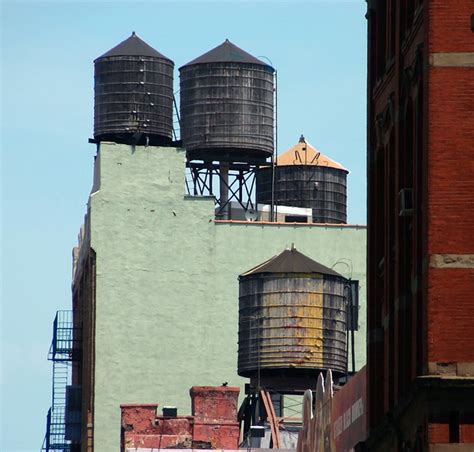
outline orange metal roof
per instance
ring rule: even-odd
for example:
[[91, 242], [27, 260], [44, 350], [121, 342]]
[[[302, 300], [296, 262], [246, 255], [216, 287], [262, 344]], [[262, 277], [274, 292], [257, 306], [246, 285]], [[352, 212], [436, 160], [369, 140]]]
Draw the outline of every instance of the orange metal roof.
[[324, 166], [342, 170], [347, 172], [349, 171], [340, 164], [319, 152], [316, 148], [304, 140], [304, 137], [301, 137], [299, 142], [282, 154], [277, 156], [276, 165], [281, 166], [304, 165]]

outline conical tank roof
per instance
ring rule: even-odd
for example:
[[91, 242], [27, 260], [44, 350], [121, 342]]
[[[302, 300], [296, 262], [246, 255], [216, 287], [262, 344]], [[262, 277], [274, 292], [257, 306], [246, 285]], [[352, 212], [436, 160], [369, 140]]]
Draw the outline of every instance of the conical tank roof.
[[231, 42], [227, 38], [223, 43], [184, 65], [180, 69], [190, 65], [212, 63], [224, 63], [228, 62], [237, 63], [246, 63], [266, 66], [274, 70], [271, 66], [246, 52]]
[[97, 60], [102, 58], [118, 56], [134, 56], [151, 57], [164, 59], [168, 60], [172, 62], [169, 58], [160, 53], [150, 46], [136, 35], [133, 31], [131, 36], [114, 47], [96, 59]]
[[330, 275], [344, 278], [343, 276], [331, 269], [315, 261], [296, 250], [296, 249], [293, 245], [291, 249], [287, 249], [261, 264], [244, 273], [239, 276], [246, 276], [265, 273], [313, 273]]
[[278, 156], [276, 164], [278, 166], [308, 165], [333, 168], [348, 172], [350, 172], [340, 164], [321, 153], [314, 147], [310, 143], [306, 141], [303, 135], [301, 135], [299, 142], [282, 154]]

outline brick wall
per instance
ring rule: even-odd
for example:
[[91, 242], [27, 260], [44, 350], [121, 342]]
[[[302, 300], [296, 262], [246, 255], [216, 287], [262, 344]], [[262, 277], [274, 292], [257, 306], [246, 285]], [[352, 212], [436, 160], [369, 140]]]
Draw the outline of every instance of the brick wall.
[[429, 299], [428, 310], [428, 362], [474, 362], [474, 349], [472, 342], [474, 311], [473, 301], [474, 287], [474, 269], [430, 269], [428, 295]]
[[[428, 362], [474, 362], [474, 349], [469, 338], [474, 328], [472, 321], [474, 314], [474, 258], [474, 238], [474, 66], [468, 66], [472, 57], [465, 53], [474, 52], [474, 34], [470, 28], [471, 15], [474, 11], [474, 2], [470, 0], [454, 0], [447, 2], [440, 0], [431, 0], [429, 4], [429, 41], [428, 134], [428, 257], [430, 264], [428, 279]], [[441, 255], [435, 260], [432, 255]], [[451, 262], [459, 259], [458, 265]]]
[[[474, 253], [473, 235], [474, 225], [474, 68], [461, 68], [431, 67], [429, 75], [429, 92], [428, 107], [429, 111], [428, 166], [428, 250], [429, 254], [438, 253], [452, 253], [457, 254]], [[474, 33], [471, 33], [471, 40], [474, 41]]]
[[192, 401], [192, 416], [163, 417], [157, 415], [158, 404], [131, 404], [121, 405], [121, 450], [125, 451], [130, 448], [179, 449], [237, 449], [239, 437], [239, 424], [237, 420], [237, 407], [239, 388], [233, 387], [191, 387], [190, 393]]
[[474, 51], [474, 40], [473, 35], [470, 29], [470, 17], [474, 12], [474, 2], [471, 0], [429, 0], [429, 48], [430, 52], [461, 52]]
[[[462, 386], [470, 376], [474, 379], [474, 349], [471, 338], [474, 326], [474, 34], [471, 29], [471, 16], [474, 12], [474, 0], [387, 0], [368, 2], [369, 41], [368, 98], [368, 361], [369, 450], [382, 450], [390, 428], [382, 434], [384, 426], [407, 424], [389, 450], [409, 444], [416, 450], [426, 450], [427, 444], [466, 443], [474, 441], [474, 410], [463, 401], [474, 396], [471, 389]], [[399, 191], [404, 188], [412, 189], [414, 209], [410, 215], [399, 217]], [[384, 44], [395, 40], [395, 56], [391, 59], [383, 54]], [[398, 414], [401, 406], [408, 407], [404, 415]], [[387, 13], [395, 11], [395, 20]]]

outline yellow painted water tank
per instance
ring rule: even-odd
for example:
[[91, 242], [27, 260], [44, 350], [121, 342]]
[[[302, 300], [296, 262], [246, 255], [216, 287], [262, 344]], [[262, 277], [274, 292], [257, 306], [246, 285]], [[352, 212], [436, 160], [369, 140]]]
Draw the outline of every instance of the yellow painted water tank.
[[297, 388], [299, 383], [306, 384], [306, 379], [330, 368], [337, 376], [346, 373], [347, 359], [346, 339], [347, 331], [347, 280], [341, 275], [304, 255], [293, 247], [239, 276], [239, 329], [238, 352], [238, 374], [271, 386], [289, 385]]

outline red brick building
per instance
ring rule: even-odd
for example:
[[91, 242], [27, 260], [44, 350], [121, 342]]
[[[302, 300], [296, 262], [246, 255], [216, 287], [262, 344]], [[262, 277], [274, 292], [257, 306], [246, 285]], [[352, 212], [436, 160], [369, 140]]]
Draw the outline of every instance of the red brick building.
[[474, 29], [474, 0], [368, 0], [368, 284], [368, 413], [369, 439], [366, 444], [369, 451], [474, 450]]
[[187, 416], [178, 416], [174, 413], [161, 416], [157, 414], [158, 404], [133, 404], [121, 405], [121, 451], [134, 450], [139, 447], [144, 450], [179, 449], [218, 449], [233, 450], [238, 449], [239, 437], [239, 423], [237, 417], [237, 407], [239, 392], [239, 387], [205, 387], [193, 386], [190, 391], [192, 403], [192, 414]]

